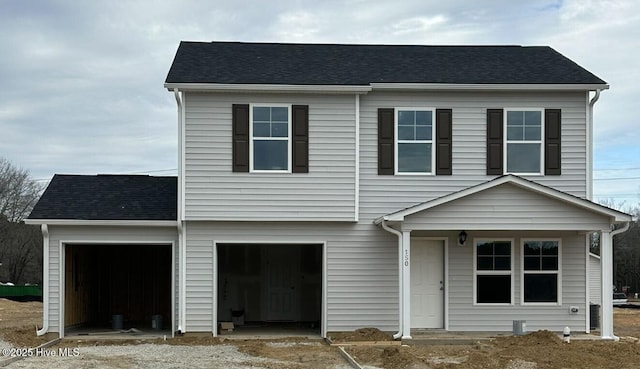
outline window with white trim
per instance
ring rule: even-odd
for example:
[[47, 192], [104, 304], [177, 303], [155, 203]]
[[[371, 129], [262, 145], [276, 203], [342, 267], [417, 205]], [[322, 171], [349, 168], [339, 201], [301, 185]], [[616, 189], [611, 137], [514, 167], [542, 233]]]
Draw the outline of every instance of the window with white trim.
[[505, 152], [504, 156], [506, 172], [516, 174], [542, 174], [543, 151], [542, 149], [543, 139], [543, 109], [527, 110], [506, 110], [505, 116], [506, 133]]
[[435, 127], [434, 120], [434, 109], [425, 109], [397, 108], [395, 116], [396, 122], [396, 137], [397, 137], [395, 154], [396, 164], [395, 166], [397, 174], [433, 174], [434, 160], [435, 156], [434, 151], [435, 146], [433, 140]]
[[250, 145], [251, 171], [287, 172], [290, 170], [291, 156], [291, 147], [290, 143], [291, 131], [291, 106], [287, 105], [252, 105], [250, 112], [250, 136], [251, 140]]
[[474, 284], [475, 298], [474, 302], [477, 304], [512, 304], [512, 272], [513, 268], [512, 251], [512, 240], [476, 240], [474, 247]]
[[559, 272], [560, 262], [560, 240], [522, 240], [523, 258], [523, 276], [522, 287], [523, 303], [559, 303], [559, 294], [560, 276]]

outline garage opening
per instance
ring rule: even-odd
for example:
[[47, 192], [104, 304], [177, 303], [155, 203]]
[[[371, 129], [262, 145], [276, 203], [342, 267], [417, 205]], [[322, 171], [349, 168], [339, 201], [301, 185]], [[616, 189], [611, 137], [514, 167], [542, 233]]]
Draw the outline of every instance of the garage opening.
[[64, 319], [66, 335], [90, 336], [103, 334], [128, 333], [132, 335], [147, 334], [168, 334], [171, 330], [171, 311], [172, 249], [171, 245], [94, 245], [66, 244], [65, 249], [65, 304]]
[[234, 322], [233, 335], [246, 334], [285, 334], [319, 335], [321, 328], [322, 300], [323, 244], [218, 244], [218, 287], [217, 291], [218, 311], [218, 322]]

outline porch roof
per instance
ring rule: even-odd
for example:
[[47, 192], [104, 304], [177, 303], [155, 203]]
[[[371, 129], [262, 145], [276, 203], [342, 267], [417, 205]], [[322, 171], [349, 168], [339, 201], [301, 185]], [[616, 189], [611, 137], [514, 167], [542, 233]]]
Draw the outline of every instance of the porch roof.
[[398, 222], [404, 222], [406, 217], [446, 204], [456, 201], [505, 184], [510, 184], [533, 194], [540, 195], [564, 205], [569, 205], [593, 214], [597, 216], [601, 216], [609, 218], [611, 223], [621, 223], [634, 221], [635, 217], [631, 215], [555, 189], [523, 178], [515, 175], [505, 175], [435, 199], [417, 204], [379, 217], [374, 220], [374, 224], [379, 224], [383, 221]]

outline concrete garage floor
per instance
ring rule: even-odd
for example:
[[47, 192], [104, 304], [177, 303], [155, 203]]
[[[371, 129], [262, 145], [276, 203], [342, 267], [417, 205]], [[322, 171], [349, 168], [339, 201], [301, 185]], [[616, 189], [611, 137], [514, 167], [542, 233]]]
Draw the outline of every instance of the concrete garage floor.
[[321, 339], [319, 329], [311, 328], [298, 325], [283, 325], [279, 324], [271, 325], [267, 324], [265, 325], [249, 325], [235, 326], [233, 332], [220, 332], [218, 336], [230, 339], [276, 339], [289, 337], [312, 339]]
[[149, 328], [138, 328], [115, 330], [109, 328], [97, 327], [79, 327], [75, 328], [67, 328], [65, 332], [65, 339], [84, 340], [112, 340], [143, 339], [156, 339], [165, 337], [172, 338], [171, 329], [161, 330], [156, 330]]

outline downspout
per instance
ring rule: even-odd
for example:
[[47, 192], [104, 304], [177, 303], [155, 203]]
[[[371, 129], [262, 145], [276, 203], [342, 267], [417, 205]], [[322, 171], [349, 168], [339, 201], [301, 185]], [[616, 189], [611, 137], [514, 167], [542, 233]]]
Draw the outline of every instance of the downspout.
[[178, 113], [178, 139], [179, 137], [178, 149], [178, 222], [182, 222], [185, 218], [184, 204], [185, 172], [184, 174], [185, 166], [184, 153], [185, 147], [184, 116], [183, 99], [178, 89], [174, 89], [173, 92], [177, 103]]
[[179, 272], [178, 304], [179, 308], [178, 321], [178, 325], [177, 329], [179, 334], [183, 334], [185, 331], [186, 319], [185, 309], [186, 303], [185, 288], [186, 284], [185, 277], [185, 264], [184, 260], [186, 259], [184, 236], [184, 230], [182, 222], [178, 220], [177, 224], [178, 232], [178, 236]]
[[36, 331], [38, 337], [48, 333], [49, 327], [49, 299], [50, 301], [49, 292], [49, 232], [47, 224], [41, 224], [41, 230], [43, 238], [43, 324], [42, 328]]
[[398, 339], [402, 337], [403, 333], [403, 276], [402, 251], [403, 247], [402, 242], [402, 233], [390, 227], [386, 224], [386, 220], [382, 220], [381, 225], [384, 230], [393, 234], [398, 237], [398, 258], [399, 276], [398, 274], [399, 282], [399, 331], [393, 335], [393, 339]]
[[587, 199], [591, 201], [593, 198], [593, 110], [595, 103], [599, 100], [601, 89], [596, 89], [593, 98], [589, 101], [588, 108], [588, 115], [587, 138], [587, 145], [586, 149], [587, 153], [587, 159], [588, 163], [587, 168], [587, 195], [586, 193]]
[[360, 193], [360, 95], [356, 93], [355, 98], [355, 177], [354, 184], [355, 188], [354, 209], [354, 221], [357, 222], [359, 221]]
[[178, 300], [179, 300], [178, 329], [178, 333], [184, 333], [186, 328], [186, 236], [184, 220], [185, 216], [184, 207], [184, 136], [183, 102], [180, 93], [178, 89], [173, 89], [175, 99], [177, 104], [178, 112], [178, 134], [179, 138], [178, 151], [178, 216], [177, 223], [179, 242], [178, 241], [179, 248], [178, 252], [179, 256], [179, 277]]
[[626, 222], [624, 226], [623, 227], [619, 229], [613, 230], [610, 234], [612, 238], [617, 235], [625, 232], [629, 230], [631, 222]]

